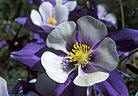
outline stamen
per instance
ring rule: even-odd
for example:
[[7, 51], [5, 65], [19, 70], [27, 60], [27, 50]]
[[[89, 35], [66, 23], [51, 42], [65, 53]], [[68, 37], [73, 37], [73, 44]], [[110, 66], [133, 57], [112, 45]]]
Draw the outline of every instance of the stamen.
[[12, 21], [8, 20], [8, 24], [11, 24], [11, 22]]
[[89, 57], [93, 56], [90, 54], [93, 52], [91, 48], [90, 50], [90, 47], [84, 44], [81, 44], [77, 42], [73, 45], [74, 49], [73, 48], [71, 53], [70, 51], [68, 55], [69, 57], [69, 62], [73, 62], [77, 61], [77, 64], [74, 64], [74, 66], [78, 66], [81, 65], [83, 69], [85, 67], [91, 58]]
[[59, 1], [55, 4], [57, 5], [61, 5], [62, 3], [62, 1]]
[[54, 25], [57, 21], [52, 17], [51, 16], [48, 20], [50, 25], [51, 24]]
[[5, 20], [4, 19], [3, 24], [7, 24], [7, 21]]
[[103, 17], [100, 19], [104, 20], [106, 18]]

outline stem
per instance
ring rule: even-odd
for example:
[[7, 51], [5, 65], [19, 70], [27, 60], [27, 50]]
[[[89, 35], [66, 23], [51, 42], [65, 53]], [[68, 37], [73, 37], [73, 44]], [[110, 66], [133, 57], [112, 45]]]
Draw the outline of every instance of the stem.
[[129, 54], [129, 55], [120, 60], [119, 63], [120, 64], [125, 60], [130, 57], [135, 53], [138, 52], [138, 49], [137, 49], [133, 51]]
[[123, 4], [122, 0], [120, 0], [120, 6], [121, 12], [122, 24], [122, 30], [123, 28], [124, 30], [125, 26], [124, 13]]

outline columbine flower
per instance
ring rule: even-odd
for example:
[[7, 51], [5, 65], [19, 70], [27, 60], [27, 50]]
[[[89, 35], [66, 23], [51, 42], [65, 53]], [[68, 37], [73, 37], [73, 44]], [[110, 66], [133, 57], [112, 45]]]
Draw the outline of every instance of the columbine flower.
[[54, 0], [56, 1], [56, 5], [61, 5], [61, 4], [66, 6], [69, 10], [69, 11], [73, 11], [77, 5], [77, 1], [75, 0]]
[[8, 33], [11, 25], [11, 21], [9, 20], [6, 21], [5, 19], [3, 22], [3, 24], [6, 28], [6, 29]]
[[8, 96], [7, 86], [7, 82], [5, 80], [5, 78], [4, 80], [1, 76], [0, 79], [0, 96]]
[[[118, 56], [116, 50], [116, 46], [113, 40], [109, 38], [104, 38], [107, 34], [107, 30], [104, 24], [101, 22], [89, 16], [85, 16], [78, 19], [77, 23], [78, 29], [78, 35], [76, 35], [76, 25], [75, 23], [71, 21], [69, 22], [65, 22], [61, 24], [54, 30], [49, 34], [47, 40], [46, 39], [47, 46], [52, 48], [56, 50], [60, 50], [64, 52], [65, 54], [64, 56], [58, 55], [49, 51], [47, 51], [42, 55], [41, 60], [42, 64], [46, 71], [49, 77], [57, 82], [62, 83], [64, 83], [67, 79], [70, 73], [77, 69], [78, 69], [78, 74], [76, 78], [73, 80], [74, 84], [81, 86], [90, 86], [100, 82], [104, 81], [109, 77], [109, 73], [104, 70], [105, 69], [111, 71], [115, 69], [118, 63]], [[77, 39], [74, 37], [78, 37]]]
[[98, 7], [97, 12], [98, 18], [101, 20], [106, 21], [110, 23], [115, 26], [116, 22], [116, 18], [114, 14], [112, 13], [107, 13], [106, 6], [101, 4], [99, 4], [98, 6], [97, 4], [97, 9]]
[[51, 3], [47, 2], [43, 2], [40, 6], [39, 8], [39, 12], [35, 10], [32, 10], [31, 14], [30, 16], [33, 23], [34, 24], [38, 26], [39, 26], [45, 30], [49, 30], [50, 32], [54, 27], [55, 29], [55, 26], [63, 22], [67, 21], [69, 12], [67, 7], [63, 5], [57, 5], [53, 7]]

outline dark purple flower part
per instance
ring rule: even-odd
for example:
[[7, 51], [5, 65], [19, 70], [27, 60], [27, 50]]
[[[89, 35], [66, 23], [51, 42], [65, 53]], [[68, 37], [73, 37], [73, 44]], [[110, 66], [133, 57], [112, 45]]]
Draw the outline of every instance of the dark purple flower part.
[[84, 16], [89, 15], [97, 19], [98, 19], [97, 13], [97, 9], [96, 4], [97, 6], [96, 1], [97, 0], [92, 0], [91, 4], [90, 2], [87, 2], [85, 6], [81, 7], [83, 6], [77, 6], [74, 11], [70, 12], [69, 17], [69, 21], [75, 21], [76, 22], [80, 17]]
[[[113, 71], [116, 67], [118, 63], [118, 55], [116, 51], [116, 46], [113, 40], [108, 37], [106, 37], [107, 35], [107, 30], [104, 24], [101, 22], [89, 16], [85, 16], [78, 19], [77, 24], [77, 28], [76, 28], [76, 24], [72, 21], [66, 22], [61, 24], [54, 30], [48, 35], [46, 42], [47, 46], [54, 49], [58, 51], [59, 50], [63, 51], [65, 54], [64, 56], [58, 55], [50, 51], [48, 51], [44, 52], [41, 58], [41, 60], [42, 64], [46, 71], [49, 77], [55, 81], [60, 83], [64, 83], [67, 79], [70, 73], [77, 69], [78, 69], [78, 74], [74, 80], [73, 81], [74, 84], [80, 86], [91, 86], [97, 83], [104, 81], [109, 77], [109, 73], [104, 70], [105, 69], [111, 71]], [[80, 34], [80, 39], [78, 42], [76, 38], [76, 29], [78, 29], [77, 32], [81, 33]]]
[[44, 41], [45, 40], [41, 38], [39, 34], [35, 33], [34, 32], [34, 37], [33, 35], [34, 39], [38, 40], [35, 42], [39, 43], [43, 43]]
[[73, 83], [73, 79], [74, 79], [76, 74], [75, 73], [71, 73], [65, 83], [61, 84], [58, 84], [57, 88], [56, 89], [56, 96], [85, 96], [86, 94], [86, 90], [87, 88], [86, 87], [82, 87], [74, 85]]
[[7, 45], [7, 41], [6, 40], [2, 40], [1, 42], [0, 40], [0, 48], [1, 48], [6, 45]]
[[29, 35], [25, 35], [18, 38], [18, 36], [16, 34], [15, 37], [11, 40], [7, 40], [7, 42], [9, 46], [9, 50], [12, 51], [17, 51], [21, 49], [22, 47], [23, 49], [23, 44], [21, 44], [25, 41], [23, 40], [27, 40], [28, 36]]
[[115, 42], [117, 46], [117, 50], [119, 51], [128, 52], [133, 50], [137, 48], [138, 48], [138, 30], [127, 28], [122, 30], [121, 30], [109, 33], [109, 37], [113, 39]]
[[43, 30], [43, 29], [33, 24], [30, 18], [23, 17], [19, 17], [18, 19], [17, 17], [15, 21], [22, 25], [27, 29], [33, 32], [38, 33], [43, 33], [47, 34], [48, 32]]
[[111, 72], [110, 73], [109, 78], [107, 80], [100, 83], [94, 85], [94, 87], [97, 91], [101, 93], [105, 96], [129, 96], [127, 87], [126, 86], [124, 83], [124, 81], [119, 72], [117, 71], [119, 70], [115, 70]]
[[22, 88], [22, 94], [26, 94], [31, 91], [32, 91], [36, 92], [35, 87], [35, 83], [31, 83], [27, 81], [22, 80], [18, 82], [20, 83], [20, 85]]
[[24, 48], [19, 51], [15, 51], [11, 53], [11, 57], [16, 60], [20, 62], [28, 67], [33, 70], [39, 71], [43, 71], [44, 70], [40, 62], [40, 59], [41, 53], [37, 55], [35, 54], [45, 47], [45, 44], [41, 43], [30, 43], [28, 44], [24, 47]]
[[1, 77], [0, 78], [0, 96], [10, 96], [8, 94], [7, 83], [5, 79]]
[[[15, 21], [24, 26], [23, 27], [25, 27], [27, 29], [35, 33], [37, 33], [37, 39], [38, 39], [38, 37], [40, 37], [39, 40], [42, 41], [42, 39], [45, 40], [49, 32], [44, 30], [41, 28], [40, 27], [33, 24], [30, 18], [20, 17], [19, 18], [16, 18], [16, 20]], [[34, 35], [34, 39], [36, 39], [36, 35]], [[38, 36], [38, 33], [40, 36]], [[40, 40], [41, 39], [41, 40]]]
[[56, 96], [55, 93], [55, 89], [57, 85], [57, 83], [50, 79], [46, 73], [44, 73], [40, 75], [39, 76], [37, 79], [37, 81], [35, 85], [35, 88], [38, 93], [43, 96]]

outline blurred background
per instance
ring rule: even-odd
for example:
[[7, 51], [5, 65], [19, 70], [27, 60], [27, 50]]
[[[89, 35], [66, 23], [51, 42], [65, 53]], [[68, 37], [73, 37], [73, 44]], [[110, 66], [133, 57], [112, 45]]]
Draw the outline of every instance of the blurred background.
[[[14, 21], [18, 17], [29, 17], [30, 13], [32, 9], [37, 9], [37, 6], [33, 5], [28, 2], [28, 0], [0, 0], [0, 43], [1, 41], [0, 48], [0, 76], [4, 77], [7, 80], [8, 86], [9, 87], [17, 84], [19, 79], [25, 80], [29, 80], [31, 77], [31, 72], [27, 67], [20, 63], [14, 60], [10, 57], [12, 55], [10, 55], [12, 51], [17, 51], [21, 49], [28, 43], [32, 41], [33, 41], [33, 33], [27, 30], [21, 25]], [[105, 4], [107, 7], [108, 12], [110, 13], [110, 12], [115, 14], [117, 18], [117, 24], [118, 28], [114, 30], [117, 30], [122, 29], [121, 6], [122, 7], [123, 5], [123, 9], [125, 26], [122, 27], [129, 28], [138, 29], [138, 0], [97, 0], [97, 4]], [[133, 56], [131, 56], [129, 63], [133, 64], [133, 68], [124, 68], [124, 66], [120, 64], [119, 64], [118, 68], [122, 70], [124, 72], [134, 77], [135, 78], [124, 77], [126, 85], [127, 85], [129, 92], [130, 96], [134, 96], [138, 90], [138, 73], [131, 70], [138, 70], [138, 58], [135, 53]], [[86, 0], [78, 0], [78, 4], [83, 6], [86, 2]], [[119, 59], [124, 58], [125, 55], [121, 55]], [[3, 47], [1, 46], [4, 45]]]

